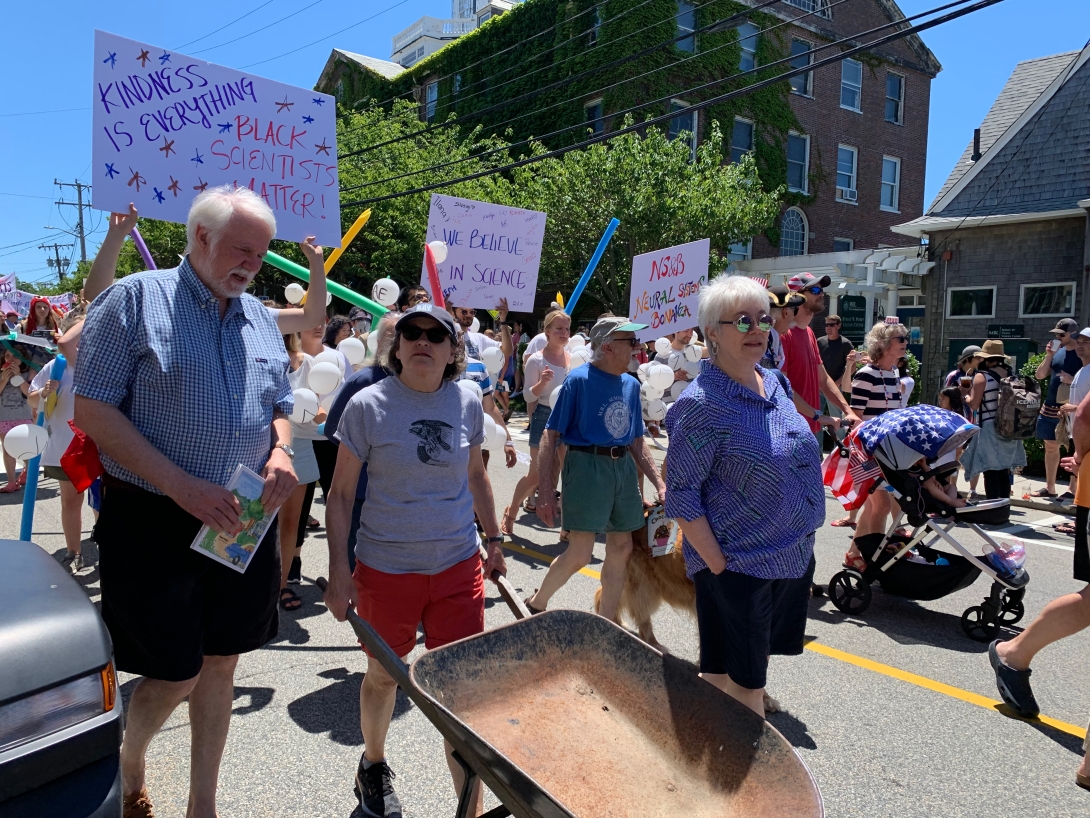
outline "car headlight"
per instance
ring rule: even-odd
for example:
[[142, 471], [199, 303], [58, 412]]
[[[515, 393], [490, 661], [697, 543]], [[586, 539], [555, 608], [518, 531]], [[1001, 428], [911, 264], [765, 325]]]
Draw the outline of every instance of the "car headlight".
[[102, 670], [0, 706], [0, 752], [64, 729], [112, 710], [116, 705], [117, 682], [112, 663]]

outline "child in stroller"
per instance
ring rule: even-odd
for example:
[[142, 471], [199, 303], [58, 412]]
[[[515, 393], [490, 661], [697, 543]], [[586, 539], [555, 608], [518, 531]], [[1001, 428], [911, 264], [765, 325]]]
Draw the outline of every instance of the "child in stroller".
[[[840, 571], [830, 580], [829, 595], [835, 606], [845, 613], [860, 614], [871, 604], [871, 584], [878, 581], [886, 592], [918, 600], [934, 600], [969, 586], [982, 571], [994, 580], [988, 598], [963, 612], [961, 623], [966, 634], [979, 641], [991, 641], [1002, 624], [1015, 624], [1024, 614], [1022, 599], [1029, 577], [1025, 569], [974, 555], [953, 536], [957, 526], [969, 526], [996, 554], [1006, 552], [981, 526], [1007, 524], [1010, 512], [1009, 498], [970, 503], [957, 496], [951, 478], [958, 469], [956, 450], [980, 430], [961, 415], [932, 406], [920, 405], [887, 412], [859, 427], [830, 458], [847, 458], [855, 478], [850, 493], [833, 491], [846, 507], [859, 502], [873, 490], [889, 490], [899, 507], [887, 532], [855, 538], [867, 567], [862, 571], [849, 568]], [[941, 539], [957, 553], [939, 552], [932, 547]], [[912, 528], [910, 537], [896, 533], [905, 519]], [[826, 461], [826, 476], [837, 469], [837, 463]]]

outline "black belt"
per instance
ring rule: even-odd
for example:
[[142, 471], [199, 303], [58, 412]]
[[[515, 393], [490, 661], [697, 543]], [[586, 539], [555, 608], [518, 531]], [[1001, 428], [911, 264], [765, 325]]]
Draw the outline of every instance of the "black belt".
[[627, 454], [628, 450], [628, 446], [611, 446], [607, 447], [599, 446], [581, 446], [569, 445], [569, 450], [604, 456], [607, 456], [615, 460], [619, 460]]

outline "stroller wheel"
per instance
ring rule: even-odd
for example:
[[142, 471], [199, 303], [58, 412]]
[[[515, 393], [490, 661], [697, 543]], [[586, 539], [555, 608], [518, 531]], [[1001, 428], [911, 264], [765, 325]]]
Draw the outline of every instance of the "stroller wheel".
[[841, 611], [847, 614], [860, 614], [868, 608], [871, 602], [872, 594], [869, 583], [856, 572], [842, 571], [832, 577], [828, 587], [828, 594], [834, 605]]
[[1019, 601], [1002, 608], [999, 613], [999, 622], [1004, 625], [1012, 625], [1018, 623], [1024, 616], [1025, 611], [1023, 602]]
[[989, 617], [984, 608], [980, 606], [974, 606], [965, 610], [961, 619], [961, 626], [966, 635], [978, 642], [991, 642], [999, 632], [1000, 624], [998, 620]]

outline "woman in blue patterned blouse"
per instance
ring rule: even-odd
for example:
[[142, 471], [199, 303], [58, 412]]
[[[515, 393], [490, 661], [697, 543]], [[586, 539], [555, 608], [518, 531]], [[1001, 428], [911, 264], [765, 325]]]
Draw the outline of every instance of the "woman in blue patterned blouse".
[[702, 676], [762, 716], [769, 655], [801, 654], [814, 561], [814, 531], [824, 523], [825, 500], [817, 441], [793, 403], [786, 377], [757, 366], [766, 350], [771, 321], [767, 291], [743, 276], [722, 276], [701, 291], [698, 318], [712, 354], [701, 365], [701, 372], [672, 407], [665, 421], [671, 443], [666, 459], [666, 513], [680, 522], [687, 573], [695, 581]]

